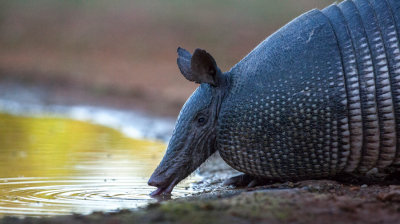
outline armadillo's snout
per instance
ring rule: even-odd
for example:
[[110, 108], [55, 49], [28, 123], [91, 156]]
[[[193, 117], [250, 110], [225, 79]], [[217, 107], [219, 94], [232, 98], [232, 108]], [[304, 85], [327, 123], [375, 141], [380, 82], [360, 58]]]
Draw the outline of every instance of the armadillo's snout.
[[[155, 170], [148, 181], [148, 185], [156, 187], [158, 189], [150, 194], [153, 196], [164, 194], [170, 194], [175, 186], [184, 178], [192, 171], [186, 168], [191, 166], [191, 162], [190, 157], [181, 155], [184, 152], [186, 152], [186, 148], [178, 147], [175, 146], [182, 146], [182, 144], [176, 144], [175, 142], [177, 138], [173, 136], [168, 146], [167, 152], [159, 165]], [[181, 142], [181, 139], [178, 139], [178, 142]]]
[[164, 186], [163, 188], [163, 183], [160, 179], [160, 178], [157, 177], [153, 174], [150, 178], [148, 182], [148, 185], [153, 186], [158, 188], [154, 191], [150, 193], [151, 196], [155, 196], [160, 195], [164, 192], [165, 188]]
[[153, 177], [153, 176], [151, 176], [148, 182], [149, 187], [150, 186], [159, 187], [161, 184], [159, 180], [156, 180], [158, 179]]
[[158, 174], [157, 169], [150, 178], [148, 182], [148, 185], [153, 186], [158, 188], [149, 195], [154, 196], [155, 196], [163, 194], [170, 194], [172, 191], [177, 182], [177, 179], [172, 179], [164, 177], [166, 176], [160, 175]]

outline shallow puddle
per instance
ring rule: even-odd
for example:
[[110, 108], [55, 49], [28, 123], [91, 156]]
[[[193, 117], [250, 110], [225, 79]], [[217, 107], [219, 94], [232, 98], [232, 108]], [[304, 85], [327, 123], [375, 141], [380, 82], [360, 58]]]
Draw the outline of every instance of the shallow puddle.
[[[162, 143], [132, 139], [125, 136], [116, 130], [106, 127], [68, 119], [56, 118], [31, 118], [9, 115], [0, 113], [0, 216], [8, 215], [37, 216], [59, 215], [75, 213], [85, 214], [95, 211], [112, 211], [125, 208], [133, 208], [147, 204], [152, 199], [147, 195], [156, 188], [147, 186], [147, 180], [163, 155], [166, 146]], [[191, 193], [190, 180], [174, 188], [173, 197], [179, 197]]]

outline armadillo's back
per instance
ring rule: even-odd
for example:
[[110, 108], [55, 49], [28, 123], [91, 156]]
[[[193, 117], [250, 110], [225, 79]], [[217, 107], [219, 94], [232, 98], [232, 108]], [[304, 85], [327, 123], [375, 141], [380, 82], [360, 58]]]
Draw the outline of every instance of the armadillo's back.
[[287, 179], [296, 179], [329, 176], [342, 172], [352, 172], [365, 173], [374, 168], [381, 170], [393, 164], [400, 164], [400, 0], [353, 0], [330, 6], [321, 11], [313, 10], [299, 17], [265, 40], [231, 70], [232, 80], [232, 88], [229, 96], [222, 106], [219, 121], [218, 147], [223, 158], [233, 167], [246, 173], [265, 177]]

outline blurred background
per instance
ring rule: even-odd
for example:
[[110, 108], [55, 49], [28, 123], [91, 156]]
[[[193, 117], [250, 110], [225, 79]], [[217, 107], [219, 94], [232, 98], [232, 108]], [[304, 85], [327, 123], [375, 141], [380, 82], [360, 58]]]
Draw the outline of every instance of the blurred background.
[[142, 110], [158, 115], [176, 116], [181, 106], [197, 85], [189, 82], [181, 76], [176, 63], [176, 50], [179, 45], [192, 52], [196, 48], [203, 48], [212, 54], [222, 70], [226, 71], [240, 60], [260, 42], [293, 18], [313, 8], [322, 8], [334, 2], [330, 0], [215, 0], [194, 1], [174, 0], [167, 1], [157, 0], [136, 1], [120, 0], [113, 1], [99, 0], [37, 0], [33, 1], [19, 0], [2, 0], [0, 4], [0, 97], [17, 86], [27, 88], [35, 87], [44, 91], [45, 102], [49, 104], [76, 104], [103, 105], [116, 108]]

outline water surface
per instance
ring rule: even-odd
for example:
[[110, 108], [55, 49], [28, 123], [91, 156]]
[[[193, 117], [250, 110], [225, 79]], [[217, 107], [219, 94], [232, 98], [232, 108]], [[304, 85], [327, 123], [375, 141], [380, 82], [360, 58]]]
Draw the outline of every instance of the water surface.
[[[156, 188], [147, 186], [147, 180], [163, 155], [166, 145], [160, 142], [133, 139], [112, 128], [69, 119], [57, 118], [42, 118], [24, 117], [0, 113], [0, 215], [43, 216], [69, 214], [74, 213], [87, 214], [94, 211], [113, 211], [125, 208], [134, 208], [147, 204], [152, 199], [147, 195]], [[174, 189], [173, 197], [184, 196], [192, 192], [189, 180]]]

